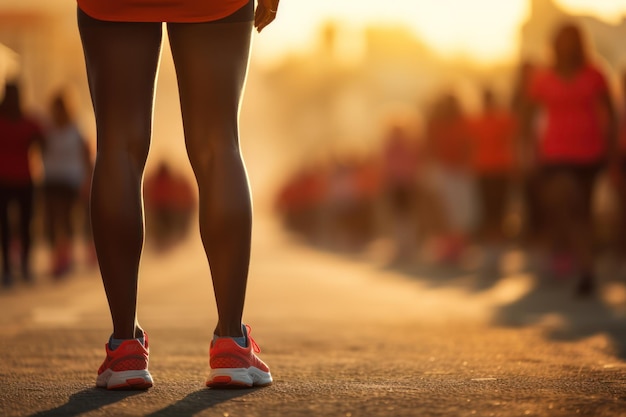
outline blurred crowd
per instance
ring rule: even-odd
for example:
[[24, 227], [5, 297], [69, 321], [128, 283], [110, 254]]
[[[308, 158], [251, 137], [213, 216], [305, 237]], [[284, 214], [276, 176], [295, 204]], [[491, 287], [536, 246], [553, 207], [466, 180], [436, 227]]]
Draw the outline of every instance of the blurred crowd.
[[558, 28], [552, 40], [552, 62], [545, 66], [527, 62], [521, 63], [511, 89], [513, 95], [507, 101], [488, 86], [481, 86], [482, 105], [480, 112], [470, 114], [464, 110], [457, 94], [444, 91], [428, 107], [419, 109], [420, 121], [399, 117], [388, 122], [377, 149], [367, 152], [357, 150], [325, 155], [308, 161], [286, 178], [276, 197], [276, 209], [286, 227], [316, 245], [338, 251], [370, 253], [372, 247], [386, 248], [387, 260], [393, 264], [429, 263], [462, 266], [470, 253], [481, 253], [480, 271], [488, 280], [501, 277], [502, 257], [510, 248], [522, 248], [529, 267], [536, 276], [546, 280], [576, 280], [575, 292], [583, 297], [593, 294], [597, 286], [597, 265], [600, 254], [608, 254], [621, 263], [626, 253], [626, 105], [626, 71], [621, 81], [621, 91], [615, 91], [603, 69], [592, 60], [581, 30], [576, 24], [567, 23]]
[[[480, 259], [480, 273], [489, 280], [502, 276], [502, 258], [512, 249], [523, 249], [528, 268], [543, 280], [575, 282], [578, 295], [592, 295], [598, 285], [598, 259], [609, 256], [626, 271], [626, 70], [617, 89], [603, 67], [595, 62], [579, 26], [567, 23], [557, 29], [551, 43], [552, 60], [547, 66], [531, 62], [521, 62], [506, 96], [492, 85], [476, 86], [481, 99], [480, 111], [468, 112], [457, 93], [446, 90], [408, 114], [396, 114], [387, 119], [376, 147], [333, 150], [313, 156], [284, 179], [274, 205], [286, 227], [311, 243], [334, 251], [371, 254], [394, 265], [430, 264], [461, 267]], [[76, 121], [75, 110], [65, 90], [51, 96], [45, 117], [34, 117], [22, 108], [18, 84], [7, 83], [0, 106], [0, 259], [4, 288], [21, 281], [33, 282], [38, 274], [61, 280], [81, 265], [98, 267], [91, 235], [88, 199], [94, 153]], [[144, 189], [148, 243], [158, 250], [169, 249], [185, 237], [196, 209], [197, 197], [187, 178], [176, 171], [168, 160], [162, 160], [145, 176]], [[45, 247], [47, 261], [33, 268], [33, 246]]]
[[[9, 288], [20, 282], [32, 283], [40, 279], [62, 280], [79, 267], [97, 268], [97, 258], [92, 238], [89, 211], [89, 197], [93, 162], [92, 151], [77, 122], [71, 98], [67, 91], [62, 90], [51, 96], [46, 116], [34, 116], [23, 108], [19, 83], [9, 81], [5, 86], [0, 108], [0, 258], [2, 287]], [[161, 161], [154, 174], [147, 177], [145, 191], [146, 217], [154, 231], [148, 234], [148, 239], [158, 249], [168, 248], [186, 235], [195, 205], [195, 195], [187, 179], [173, 170], [166, 161]], [[46, 261], [33, 260], [35, 247], [44, 247]]]

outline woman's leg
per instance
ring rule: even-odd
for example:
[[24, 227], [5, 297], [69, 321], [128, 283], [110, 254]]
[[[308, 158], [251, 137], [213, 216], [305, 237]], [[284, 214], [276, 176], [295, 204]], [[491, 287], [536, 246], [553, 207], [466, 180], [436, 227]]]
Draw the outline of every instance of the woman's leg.
[[572, 247], [571, 234], [570, 228], [573, 222], [574, 195], [576, 191], [576, 182], [568, 170], [560, 167], [554, 168], [547, 168], [542, 174], [541, 193], [540, 199], [541, 203], [542, 224], [545, 235], [546, 248], [552, 253], [560, 253], [564, 251], [571, 251]]
[[187, 150], [199, 188], [199, 203], [200, 231], [211, 270], [219, 318], [215, 333], [219, 336], [242, 336], [241, 324], [245, 295], [250, 254], [251, 225], [252, 221], [251, 199], [246, 171], [240, 152], [238, 133], [238, 116], [241, 96], [247, 71], [252, 25], [252, 21], [227, 23], [168, 24], [168, 32], [177, 73]]
[[575, 215], [573, 224], [570, 230], [572, 237], [573, 247], [579, 261], [580, 267], [580, 279], [576, 290], [578, 295], [585, 296], [591, 295], [595, 289], [595, 275], [594, 271], [595, 261], [595, 250], [594, 215], [593, 208], [594, 192], [598, 173], [600, 169], [596, 167], [579, 167], [572, 175], [576, 178], [577, 186], [574, 198], [575, 205], [572, 209]]
[[53, 186], [50, 184], [44, 184], [42, 191], [43, 191], [44, 224], [44, 235], [52, 251], [54, 248], [56, 239], [55, 228], [55, 218], [54, 216], [55, 212], [54, 208], [55, 208], [54, 200], [55, 194], [53, 190]]
[[74, 217], [75, 213], [74, 209], [77, 201], [77, 192], [71, 185], [63, 185], [60, 190], [59, 209], [60, 207], [59, 219], [61, 230], [60, 240], [69, 241], [73, 240], [74, 230]]
[[30, 265], [30, 261], [32, 241], [32, 237], [31, 226], [33, 217], [34, 191], [32, 186], [28, 185], [20, 188], [18, 201], [19, 217], [19, 227], [21, 250], [20, 256], [22, 279], [29, 281], [32, 279]]
[[64, 216], [62, 204], [61, 188], [58, 184], [50, 183], [44, 186], [46, 237], [48, 241], [50, 249], [50, 266], [52, 275], [57, 275], [59, 262], [59, 244], [62, 237], [60, 234], [61, 224], [61, 220]]
[[9, 187], [0, 187], [0, 250], [2, 266], [2, 279], [4, 285], [9, 285], [11, 282], [11, 277], [10, 252], [9, 248], [10, 242], [10, 229], [8, 208], [11, 194]]
[[117, 339], [129, 339], [141, 335], [136, 333], [136, 302], [139, 262], [143, 245], [144, 227], [141, 183], [150, 142], [152, 121], [155, 80], [160, 57], [162, 33], [162, 23], [132, 23], [106, 22], [92, 19], [79, 10], [78, 21], [85, 57], [91, 94], [94, 107], [97, 127], [97, 152], [91, 192], [91, 212], [93, 235], [104, 285], [113, 321], [113, 337]]
[[70, 272], [73, 265], [73, 234], [74, 210], [78, 195], [78, 191], [72, 186], [68, 184], [56, 184], [56, 188], [54, 220], [54, 224], [57, 229], [57, 235], [53, 246], [54, 254], [53, 275], [60, 277]]

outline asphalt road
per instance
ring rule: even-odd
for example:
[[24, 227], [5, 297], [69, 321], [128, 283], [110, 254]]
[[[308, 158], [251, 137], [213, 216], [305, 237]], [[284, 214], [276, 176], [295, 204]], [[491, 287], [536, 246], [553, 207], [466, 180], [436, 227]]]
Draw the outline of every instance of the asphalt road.
[[242, 390], [209, 390], [203, 386], [208, 364], [208, 348], [215, 319], [215, 308], [207, 265], [197, 238], [165, 255], [147, 251], [141, 270], [139, 317], [151, 340], [150, 368], [156, 385], [146, 392], [111, 392], [94, 388], [96, 371], [104, 356], [104, 344], [111, 330], [106, 302], [96, 271], [81, 270], [67, 282], [56, 284], [42, 276], [36, 286], [21, 285], [0, 295], [0, 416], [334, 416], [626, 416], [626, 286], [620, 281], [606, 281], [600, 294], [593, 300], [574, 300], [567, 283], [539, 286], [528, 276], [512, 267], [504, 279], [487, 285], [471, 273], [414, 268], [403, 270], [385, 267], [370, 260], [349, 258], [308, 248], [281, 233], [270, 221], [256, 225], [251, 272], [245, 318], [262, 350], [261, 356], [270, 366], [276, 383], [266, 388]]

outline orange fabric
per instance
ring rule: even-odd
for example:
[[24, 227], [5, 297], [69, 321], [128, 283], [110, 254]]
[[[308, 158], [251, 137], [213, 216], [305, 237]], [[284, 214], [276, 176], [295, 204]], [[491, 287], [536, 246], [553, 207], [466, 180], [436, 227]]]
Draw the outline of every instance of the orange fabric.
[[96, 19], [108, 21], [133, 22], [177, 22], [184, 23], [213, 21], [229, 16], [247, 4], [249, 0], [116, 0], [77, 0], [78, 7], [88, 15]]
[[187, 211], [191, 210], [195, 207], [196, 201], [193, 190], [187, 180], [182, 176], [162, 172], [148, 178], [145, 183], [144, 188], [145, 203], [148, 208], [159, 209], [167, 209], [177, 211]]
[[625, 110], [622, 115], [621, 122], [620, 120], [619, 141], [619, 147], [622, 155], [626, 155], [626, 110]]
[[440, 164], [452, 169], [466, 169], [470, 167], [472, 147], [470, 129], [466, 120], [460, 118], [455, 120], [438, 120], [430, 124], [429, 131], [429, 150], [433, 159]]
[[381, 187], [381, 178], [379, 166], [376, 160], [372, 160], [368, 161], [364, 161], [358, 168], [357, 174], [357, 188], [359, 196], [367, 199], [375, 197], [378, 193]]
[[278, 209], [282, 211], [296, 211], [313, 207], [319, 204], [324, 200], [328, 187], [328, 182], [327, 173], [320, 169], [307, 169], [299, 173], [284, 186], [280, 192], [277, 201]]
[[420, 161], [420, 157], [417, 144], [400, 128], [393, 128], [390, 133], [383, 148], [383, 167], [385, 179], [389, 184], [400, 184], [409, 185], [414, 183], [415, 181]]
[[515, 165], [515, 141], [516, 121], [512, 114], [503, 110], [497, 110], [484, 113], [471, 121], [470, 125], [470, 129], [474, 143], [473, 159], [476, 172], [483, 173], [506, 173], [511, 171]]

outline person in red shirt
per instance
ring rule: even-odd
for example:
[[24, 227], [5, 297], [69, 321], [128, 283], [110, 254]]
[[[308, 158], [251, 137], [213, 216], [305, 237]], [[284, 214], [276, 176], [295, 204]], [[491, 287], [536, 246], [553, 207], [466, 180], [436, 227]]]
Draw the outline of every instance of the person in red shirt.
[[[622, 74], [620, 83], [622, 95], [622, 105], [619, 120], [619, 126], [618, 149], [613, 162], [612, 177], [618, 197], [619, 213], [617, 220], [619, 223], [617, 241], [618, 246], [617, 251], [619, 255], [623, 256], [626, 252], [626, 70]], [[626, 274], [626, 267], [624, 271]]]
[[580, 278], [576, 291], [581, 295], [590, 295], [594, 288], [593, 267], [592, 196], [597, 177], [607, 160], [608, 154], [615, 142], [615, 112], [607, 83], [601, 71], [590, 62], [584, 46], [580, 28], [573, 24], [566, 24], [558, 28], [553, 42], [554, 66], [535, 72], [528, 91], [529, 107], [525, 123], [526, 131], [532, 127], [532, 114], [541, 109], [544, 117], [535, 151], [540, 180], [538, 192], [542, 214], [541, 225], [547, 246], [551, 253], [552, 272], [558, 275], [572, 269], [571, 264], [577, 259]]
[[622, 92], [622, 102], [621, 111], [619, 119], [619, 138], [618, 142], [619, 150], [619, 161], [623, 167], [623, 171], [626, 175], [626, 71], [624, 71], [622, 75], [620, 84]]
[[136, 317], [138, 275], [144, 235], [142, 180], [151, 139], [154, 93], [160, 58], [164, 21], [176, 70], [186, 145], [199, 190], [200, 231], [210, 267], [217, 307], [218, 318], [209, 354], [210, 372], [206, 383], [208, 387], [266, 385], [273, 382], [268, 367], [257, 356], [259, 349], [242, 322], [251, 246], [252, 209], [247, 174], [240, 152], [238, 127], [240, 103], [248, 68], [252, 29], [262, 30], [275, 19], [279, 0], [259, 0], [255, 10], [254, 0], [220, 0], [206, 1], [184, 0], [78, 0], [78, 22], [97, 127], [97, 152], [91, 191], [91, 214], [94, 242], [113, 324], [113, 333], [106, 346], [106, 358], [98, 372], [96, 386], [110, 389], [146, 389], [154, 384], [148, 368], [148, 340]]
[[[6, 288], [14, 283], [14, 276], [11, 263], [11, 248], [13, 244], [19, 244], [20, 266], [23, 280], [29, 281], [33, 280], [30, 262], [31, 248], [31, 226], [33, 215], [33, 184], [31, 173], [29, 156], [33, 147], [43, 142], [43, 135], [42, 130], [38, 123], [24, 114], [21, 107], [19, 86], [12, 83], [5, 86], [4, 98], [0, 106], [0, 236], [2, 271], [2, 283]], [[10, 204], [16, 204], [19, 212], [19, 240], [15, 240], [11, 235], [11, 225], [9, 219], [9, 208]]]
[[517, 123], [513, 113], [497, 105], [493, 92], [486, 88], [483, 92], [483, 109], [481, 113], [470, 121], [470, 129], [474, 144], [472, 153], [474, 170], [477, 176], [478, 191], [481, 209], [481, 238], [486, 246], [485, 269], [486, 274], [497, 275], [500, 255], [504, 241], [504, 225], [509, 200], [517, 167], [516, 141]]
[[193, 189], [184, 176], [172, 169], [166, 161], [161, 161], [153, 174], [147, 177], [144, 183], [144, 195], [147, 223], [153, 230], [152, 239], [157, 250], [165, 250], [172, 247], [186, 236], [191, 219], [197, 204]]

